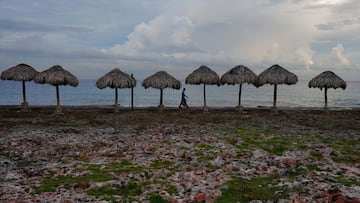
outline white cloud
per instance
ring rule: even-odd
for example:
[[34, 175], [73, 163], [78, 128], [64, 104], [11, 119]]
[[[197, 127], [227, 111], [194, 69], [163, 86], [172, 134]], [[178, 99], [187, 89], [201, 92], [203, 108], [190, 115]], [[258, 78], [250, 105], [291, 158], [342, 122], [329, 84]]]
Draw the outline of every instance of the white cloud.
[[125, 55], [130, 55], [134, 56], [142, 54], [150, 54], [171, 55], [175, 54], [177, 56], [184, 55], [183, 51], [190, 51], [195, 48], [191, 38], [193, 29], [193, 25], [191, 21], [188, 17], [182, 16], [165, 16], [161, 15], [148, 22], [143, 22], [137, 25], [132, 32], [128, 35], [128, 39], [125, 43], [116, 45], [108, 50], [104, 49], [103, 52], [112, 54]]
[[300, 47], [302, 48], [298, 48], [295, 53], [297, 58], [300, 63], [303, 63], [307, 70], [310, 70], [312, 65], [314, 65], [313, 56], [313, 52], [310, 48], [306, 47]]
[[[191, 63], [220, 64], [227, 66], [236, 63], [248, 64], [275, 63], [297, 63], [308, 69], [314, 63], [312, 57], [313, 52], [310, 47], [315, 28], [312, 21], [317, 19], [317, 12], [306, 11], [306, 16], [301, 9], [301, 5], [295, 5], [291, 3], [277, 3], [265, 8], [260, 8], [258, 3], [231, 1], [225, 3], [221, 1], [212, 1], [206, 4], [194, 3], [186, 7], [176, 4], [164, 14], [156, 17], [150, 21], [139, 23], [129, 35], [126, 42], [114, 45], [111, 49], [102, 49], [104, 53], [121, 55], [142, 56], [152, 56], [161, 60], [161, 56]], [[225, 6], [227, 9], [218, 9]]]
[[338, 44], [336, 47], [332, 48], [332, 54], [331, 52], [332, 59], [333, 57], [336, 61], [342, 65], [350, 65], [350, 61], [345, 57], [343, 53], [344, 53], [344, 48], [342, 44]]
[[[12, 60], [16, 61], [25, 52], [34, 55], [37, 51], [41, 51], [41, 57], [31, 57], [41, 63], [45, 60], [51, 61], [61, 55], [64, 62], [68, 60], [75, 64], [93, 65], [94, 74], [97, 66], [112, 64], [125, 65], [137, 70], [153, 72], [157, 68], [167, 67], [172, 70], [186, 73], [202, 64], [208, 65], [220, 72], [239, 64], [247, 65], [259, 72], [276, 62], [299, 73], [311, 72], [320, 67], [330, 67], [337, 63], [342, 66], [346, 65], [359, 64], [360, 34], [360, 20], [358, 16], [359, 0], [255, 0], [249, 1], [227, 0], [192, 0], [172, 1], [156, 0], [152, 1], [140, 0], [136, 2], [111, 0], [99, 3], [79, 0], [75, 2], [52, 1], [39, 4], [26, 1], [14, 0], [15, 3], [0, 3], [0, 25], [0, 49], [3, 53], [9, 50], [13, 51]], [[344, 49], [342, 45], [346, 46], [346, 56]], [[0, 62], [0, 66], [8, 67]], [[6, 56], [12, 57], [9, 52]], [[36, 31], [39, 27], [41, 32]], [[88, 76], [89, 72], [83, 73]]]

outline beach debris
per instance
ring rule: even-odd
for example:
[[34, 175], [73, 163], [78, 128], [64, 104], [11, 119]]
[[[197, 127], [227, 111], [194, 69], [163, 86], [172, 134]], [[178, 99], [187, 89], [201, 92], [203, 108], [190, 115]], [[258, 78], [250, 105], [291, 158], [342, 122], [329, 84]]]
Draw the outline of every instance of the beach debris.
[[[241, 120], [238, 114], [210, 114], [192, 113], [187, 115], [170, 113], [156, 117], [157, 113], [149, 112], [136, 112], [126, 115], [117, 115], [105, 113], [94, 114], [83, 112], [64, 118], [61, 122], [54, 116], [43, 114], [36, 120], [18, 117], [10, 120], [17, 125], [1, 126], [0, 171], [0, 202], [75, 202], [79, 201], [98, 202], [118, 202], [130, 200], [134, 202], [164, 201], [183, 202], [214, 202], [218, 200], [225, 202], [237, 202], [241, 200], [248, 202], [294, 202], [333, 201], [358, 202], [360, 193], [359, 180], [360, 170], [358, 150], [359, 144], [359, 133], [354, 122], [358, 122], [358, 116], [345, 120], [346, 115], [342, 113], [327, 122], [341, 123], [349, 125], [342, 128], [327, 124], [325, 129], [319, 125], [310, 126], [300, 118], [317, 117], [317, 123], [323, 122], [319, 114], [306, 114], [299, 112], [293, 117], [287, 115], [286, 119], [275, 117], [267, 117], [266, 113]], [[220, 121], [210, 122], [207, 117], [221, 117]], [[193, 118], [191, 120], [179, 122], [181, 116]], [[9, 121], [9, 115], [0, 117], [0, 121]], [[122, 127], [121, 131], [114, 130], [114, 124]], [[76, 129], [69, 123], [76, 123]]]

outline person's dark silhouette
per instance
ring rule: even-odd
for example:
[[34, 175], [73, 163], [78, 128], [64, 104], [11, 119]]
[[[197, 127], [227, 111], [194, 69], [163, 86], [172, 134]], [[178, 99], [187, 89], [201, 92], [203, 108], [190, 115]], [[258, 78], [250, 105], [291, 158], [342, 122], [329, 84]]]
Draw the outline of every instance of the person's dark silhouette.
[[179, 108], [183, 107], [182, 106], [186, 108], [188, 108], [186, 97], [187, 98], [189, 97], [185, 95], [185, 90], [187, 89], [183, 88], [181, 98], [181, 103], [179, 104]]

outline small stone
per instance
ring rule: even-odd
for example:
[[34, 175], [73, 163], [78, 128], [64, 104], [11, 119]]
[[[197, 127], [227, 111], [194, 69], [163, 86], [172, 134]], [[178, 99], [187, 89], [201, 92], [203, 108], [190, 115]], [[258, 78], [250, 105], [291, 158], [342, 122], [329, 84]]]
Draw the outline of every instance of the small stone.
[[194, 200], [196, 203], [205, 202], [206, 198], [206, 197], [205, 193], [198, 193], [198, 194], [194, 196]]
[[201, 187], [199, 186], [193, 186], [191, 189], [192, 194], [193, 193], [197, 193], [201, 191]]

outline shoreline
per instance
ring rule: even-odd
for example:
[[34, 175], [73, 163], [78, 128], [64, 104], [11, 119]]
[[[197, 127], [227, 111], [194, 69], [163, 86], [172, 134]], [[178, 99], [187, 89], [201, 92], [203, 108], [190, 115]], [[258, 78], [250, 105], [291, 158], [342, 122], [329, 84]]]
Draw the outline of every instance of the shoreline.
[[[99, 111], [97, 112], [106, 111], [110, 111], [114, 109], [114, 105], [63, 105], [61, 107], [63, 111], [75, 112], [76, 111]], [[302, 111], [305, 112], [319, 112], [324, 111], [324, 107], [277, 107], [277, 111], [290, 112]], [[48, 111], [55, 110], [57, 105], [30, 105], [28, 111], [29, 112]], [[166, 106], [162, 109], [165, 111], [195, 112], [203, 112], [203, 107], [190, 107], [187, 109], [175, 107], [166, 107]], [[328, 112], [351, 111], [356, 112], [360, 111], [360, 107], [328, 107]], [[272, 110], [272, 106], [260, 106], [256, 107], [243, 107], [243, 112], [247, 112], [262, 111], [266, 112]], [[0, 105], [0, 111], [17, 111], [21, 112], [21, 105]], [[214, 107], [208, 106], [209, 111], [217, 111], [232, 112], [230, 111], [238, 112], [238, 109], [235, 107]], [[149, 106], [147, 107], [134, 107], [134, 111], [155, 111], [160, 109], [156, 106]], [[120, 112], [132, 112], [131, 107], [119, 106]]]

